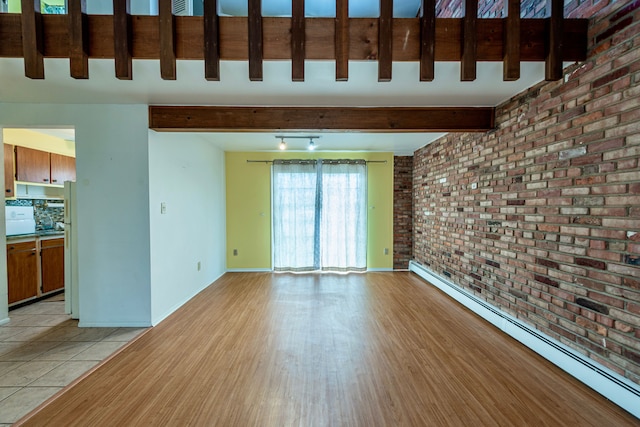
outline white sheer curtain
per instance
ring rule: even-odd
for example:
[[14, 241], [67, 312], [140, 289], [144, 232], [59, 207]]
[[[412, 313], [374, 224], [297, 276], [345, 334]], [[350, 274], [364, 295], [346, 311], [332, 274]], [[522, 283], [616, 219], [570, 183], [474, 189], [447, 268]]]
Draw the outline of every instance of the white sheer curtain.
[[367, 181], [366, 168], [366, 163], [362, 162], [356, 163], [329, 162], [322, 165], [321, 172], [321, 185], [322, 191], [321, 198], [320, 233], [320, 251], [321, 269], [336, 271], [366, 271], [367, 205], [366, 197], [367, 193], [366, 185]]
[[319, 216], [316, 210], [318, 191], [317, 167], [316, 162], [304, 163], [294, 163], [274, 161], [273, 168], [273, 220], [274, 242], [274, 266], [276, 270], [303, 271], [317, 270], [319, 264], [315, 239], [319, 222]]
[[366, 181], [367, 183], [366, 165], [365, 161], [320, 161], [310, 163], [304, 162], [274, 161], [273, 170], [273, 220], [274, 242], [274, 268], [278, 271], [310, 271], [314, 270], [349, 271], [361, 271], [366, 269], [367, 195]]

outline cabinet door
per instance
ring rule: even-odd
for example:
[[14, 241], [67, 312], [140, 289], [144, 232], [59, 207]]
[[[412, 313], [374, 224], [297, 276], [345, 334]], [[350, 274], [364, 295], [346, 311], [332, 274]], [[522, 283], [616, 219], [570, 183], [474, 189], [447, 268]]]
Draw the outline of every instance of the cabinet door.
[[4, 171], [5, 179], [4, 177], [5, 189], [5, 197], [14, 197], [14, 183], [15, 179], [14, 158], [14, 145], [4, 144]]
[[41, 151], [18, 146], [16, 149], [16, 176], [18, 181], [22, 181], [38, 183], [50, 183], [50, 156], [48, 152]]
[[8, 302], [10, 304], [37, 296], [38, 290], [37, 259], [35, 241], [10, 244], [7, 245], [7, 262], [8, 284]]
[[51, 184], [62, 184], [66, 181], [75, 181], [76, 177], [75, 158], [52, 153], [50, 154], [51, 168]]
[[41, 240], [41, 260], [42, 282], [42, 293], [45, 293], [64, 288], [64, 239]]

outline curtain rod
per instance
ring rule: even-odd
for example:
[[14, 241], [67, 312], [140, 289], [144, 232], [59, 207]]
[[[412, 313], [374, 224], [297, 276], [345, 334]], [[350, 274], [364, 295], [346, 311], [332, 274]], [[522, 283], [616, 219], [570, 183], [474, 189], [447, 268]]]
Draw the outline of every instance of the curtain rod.
[[[290, 161], [297, 162], [311, 162], [315, 160], [320, 160], [318, 159], [277, 159], [280, 160]], [[248, 160], [245, 162], [250, 163], [272, 163], [275, 161], [273, 160]], [[373, 160], [371, 161], [365, 161], [365, 163], [387, 163], [387, 160]], [[333, 161], [348, 160], [364, 160], [362, 159], [320, 159], [323, 160]]]

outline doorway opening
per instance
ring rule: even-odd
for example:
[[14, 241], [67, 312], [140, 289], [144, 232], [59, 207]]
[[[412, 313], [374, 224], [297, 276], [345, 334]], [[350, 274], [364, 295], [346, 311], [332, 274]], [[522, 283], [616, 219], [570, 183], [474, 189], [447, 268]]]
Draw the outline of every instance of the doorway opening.
[[70, 215], [75, 205], [75, 199], [72, 195], [76, 179], [75, 128], [3, 128], [5, 182], [5, 231], [7, 246], [7, 278], [8, 308], [13, 309], [56, 295], [64, 295], [67, 313], [77, 315], [77, 291], [75, 300], [71, 298], [71, 282], [76, 256]]

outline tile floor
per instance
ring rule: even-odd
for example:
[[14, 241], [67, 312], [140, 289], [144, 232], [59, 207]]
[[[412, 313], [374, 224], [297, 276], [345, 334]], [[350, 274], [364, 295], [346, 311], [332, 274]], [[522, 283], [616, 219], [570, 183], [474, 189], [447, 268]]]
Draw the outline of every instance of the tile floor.
[[59, 296], [10, 311], [10, 322], [0, 326], [0, 427], [13, 423], [141, 333], [145, 328], [78, 328], [77, 321], [64, 314], [64, 302]]

